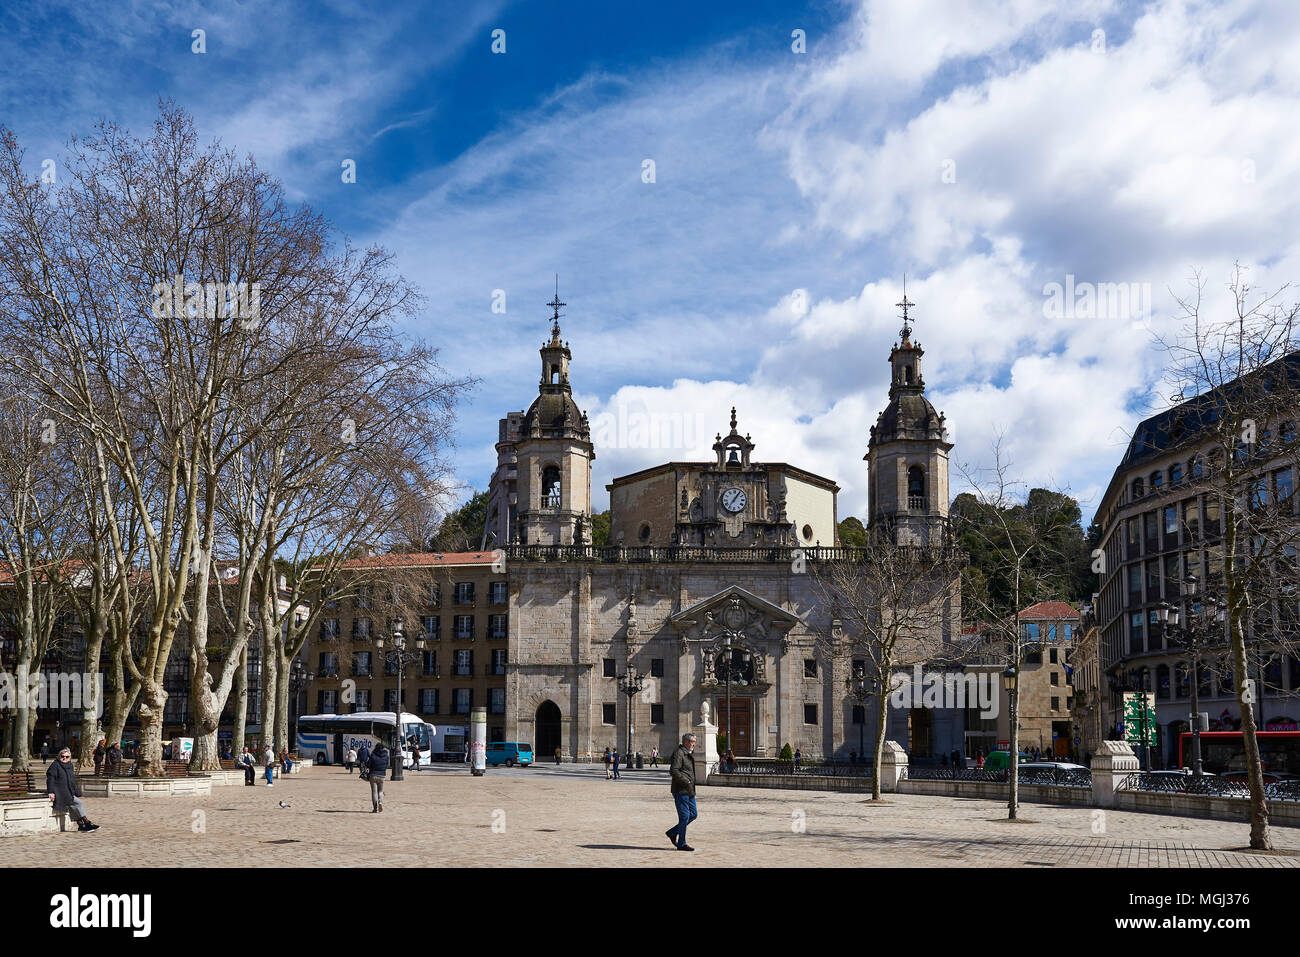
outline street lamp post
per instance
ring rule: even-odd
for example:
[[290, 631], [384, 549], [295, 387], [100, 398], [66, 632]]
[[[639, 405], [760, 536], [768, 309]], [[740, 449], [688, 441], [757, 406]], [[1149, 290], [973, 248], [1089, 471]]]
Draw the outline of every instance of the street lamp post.
[[300, 659], [295, 658], [290, 666], [289, 675], [289, 685], [292, 697], [290, 714], [292, 731], [290, 738], [290, 751], [296, 741], [296, 724], [299, 711], [298, 696], [305, 689], [307, 684], [315, 677], [313, 673], [309, 671]]
[[1002, 673], [1003, 686], [1008, 696], [1008, 713], [1009, 723], [1008, 740], [1009, 752], [1008, 756], [1009, 782], [1008, 816], [1012, 819], [1017, 818], [1018, 792], [1018, 755], [1019, 743], [1017, 731], [1017, 698], [1018, 672], [1017, 667], [1013, 664]]
[[376, 639], [376, 645], [385, 661], [392, 664], [396, 668], [397, 676], [397, 690], [395, 704], [395, 733], [396, 755], [393, 761], [391, 781], [404, 781], [404, 745], [401, 726], [401, 684], [402, 676], [407, 665], [419, 660], [425, 645], [422, 635], [414, 641], [416, 651], [406, 651], [407, 642], [400, 619], [391, 623], [392, 632], [389, 641], [392, 650], [384, 651], [384, 640], [382, 635]]
[[627, 727], [625, 759], [632, 754], [633, 713], [633, 705], [634, 699], [643, 689], [645, 676], [635, 670], [629, 665], [624, 673], [618, 676], [617, 682], [619, 691], [627, 696]]
[[855, 667], [846, 679], [846, 686], [848, 694], [856, 703], [856, 707], [861, 709], [861, 719], [859, 723], [859, 760], [865, 762], [865, 753], [864, 734], [866, 713], [865, 708], [865, 702], [876, 693], [877, 681], [875, 677], [866, 675], [865, 671]]

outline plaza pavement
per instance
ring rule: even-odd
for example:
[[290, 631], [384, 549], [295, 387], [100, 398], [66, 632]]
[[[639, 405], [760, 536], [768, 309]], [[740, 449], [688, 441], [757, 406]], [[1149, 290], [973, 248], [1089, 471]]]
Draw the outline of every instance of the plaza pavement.
[[738, 788], [699, 788], [700, 819], [688, 831], [695, 853], [674, 852], [662, 832], [676, 820], [663, 770], [625, 773], [619, 782], [606, 782], [602, 767], [569, 765], [490, 770], [484, 778], [472, 778], [464, 765], [440, 765], [387, 784], [384, 813], [371, 814], [368, 785], [337, 767], [312, 768], [268, 788], [222, 787], [202, 799], [103, 799], [87, 801], [88, 814], [103, 827], [93, 834], [68, 833], [0, 838], [0, 863], [6, 866], [241, 866], [748, 866], [844, 867], [913, 866], [1300, 867], [1300, 828], [1274, 828], [1274, 842], [1283, 854], [1240, 853], [1248, 838], [1247, 824], [1108, 810], [1100, 820], [1095, 809], [1025, 803], [1021, 823], [1005, 823], [1005, 805], [990, 800], [888, 794], [886, 804], [874, 807], [862, 794]]

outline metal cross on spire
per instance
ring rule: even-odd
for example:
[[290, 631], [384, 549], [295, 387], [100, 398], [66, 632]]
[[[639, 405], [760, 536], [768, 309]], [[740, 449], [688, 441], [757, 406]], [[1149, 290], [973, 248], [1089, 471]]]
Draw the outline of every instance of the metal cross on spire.
[[560, 334], [559, 321], [560, 314], [559, 309], [567, 305], [565, 302], [561, 302], [558, 298], [558, 274], [556, 274], [555, 281], [556, 282], [554, 299], [546, 305], [553, 307], [553, 321], [552, 334], [553, 340], [558, 340]]
[[902, 316], [904, 323], [903, 328], [899, 331], [903, 340], [907, 340], [910, 336], [910, 321], [908, 313], [909, 308], [916, 304], [908, 300], [906, 293], [906, 274], [904, 274], [903, 283], [903, 300], [894, 304], [902, 309]]

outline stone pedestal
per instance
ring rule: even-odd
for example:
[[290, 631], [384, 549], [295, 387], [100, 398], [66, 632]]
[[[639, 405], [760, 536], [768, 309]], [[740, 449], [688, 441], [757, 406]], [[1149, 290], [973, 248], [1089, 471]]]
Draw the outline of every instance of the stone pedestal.
[[905, 778], [909, 759], [906, 752], [899, 743], [887, 739], [884, 743], [881, 758], [881, 792], [896, 792], [899, 781]]
[[1108, 808], [1116, 806], [1116, 792], [1129, 775], [1139, 773], [1139, 762], [1128, 742], [1107, 740], [1101, 742], [1093, 757], [1091, 768], [1092, 788], [1094, 803], [1098, 807]]
[[709, 776], [717, 771], [719, 757], [716, 742], [718, 728], [706, 719], [699, 724], [693, 729], [697, 739], [696, 746], [693, 756], [696, 762], [697, 778], [697, 785], [707, 783]]

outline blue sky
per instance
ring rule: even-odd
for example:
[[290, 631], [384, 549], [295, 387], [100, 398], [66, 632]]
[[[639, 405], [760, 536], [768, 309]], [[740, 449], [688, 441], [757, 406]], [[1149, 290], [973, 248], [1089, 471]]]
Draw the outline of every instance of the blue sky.
[[[356, 243], [383, 243], [429, 299], [412, 331], [438, 344], [447, 369], [483, 379], [461, 414], [455, 472], [467, 487], [484, 488], [493, 465], [497, 418], [532, 401], [556, 272], [573, 356], [572, 383], [598, 434], [593, 490], [600, 508], [610, 478], [669, 459], [704, 457], [733, 404], [761, 459], [792, 462], [840, 482], [842, 515], [864, 513], [866, 433], [884, 402], [904, 272], [932, 400], [946, 415], [954, 442], [953, 491], [963, 486], [959, 465], [985, 466], [998, 433], [1025, 482], [1066, 487], [1092, 509], [1140, 416], [1162, 403], [1155, 333], [1169, 330], [1193, 269], [1205, 274], [1210, 309], [1220, 309], [1232, 262], [1242, 261], [1257, 287], [1269, 290], [1296, 277], [1300, 5], [1289, 2], [885, 2], [343, 4], [261, 1], [223, 4], [54, 3], [0, 12], [0, 120], [16, 130], [34, 167], [105, 116], [144, 134], [163, 95], [194, 113], [201, 132], [254, 157], [283, 181], [289, 197], [319, 209]], [[1051, 312], [1047, 288], [1091, 283], [1147, 292], [1118, 307]], [[341, 163], [356, 161], [356, 183], [341, 182]], [[204, 30], [205, 54], [192, 53], [193, 30]], [[493, 30], [505, 30], [505, 53], [492, 52]], [[491, 311], [497, 289], [505, 293], [505, 313]]]

